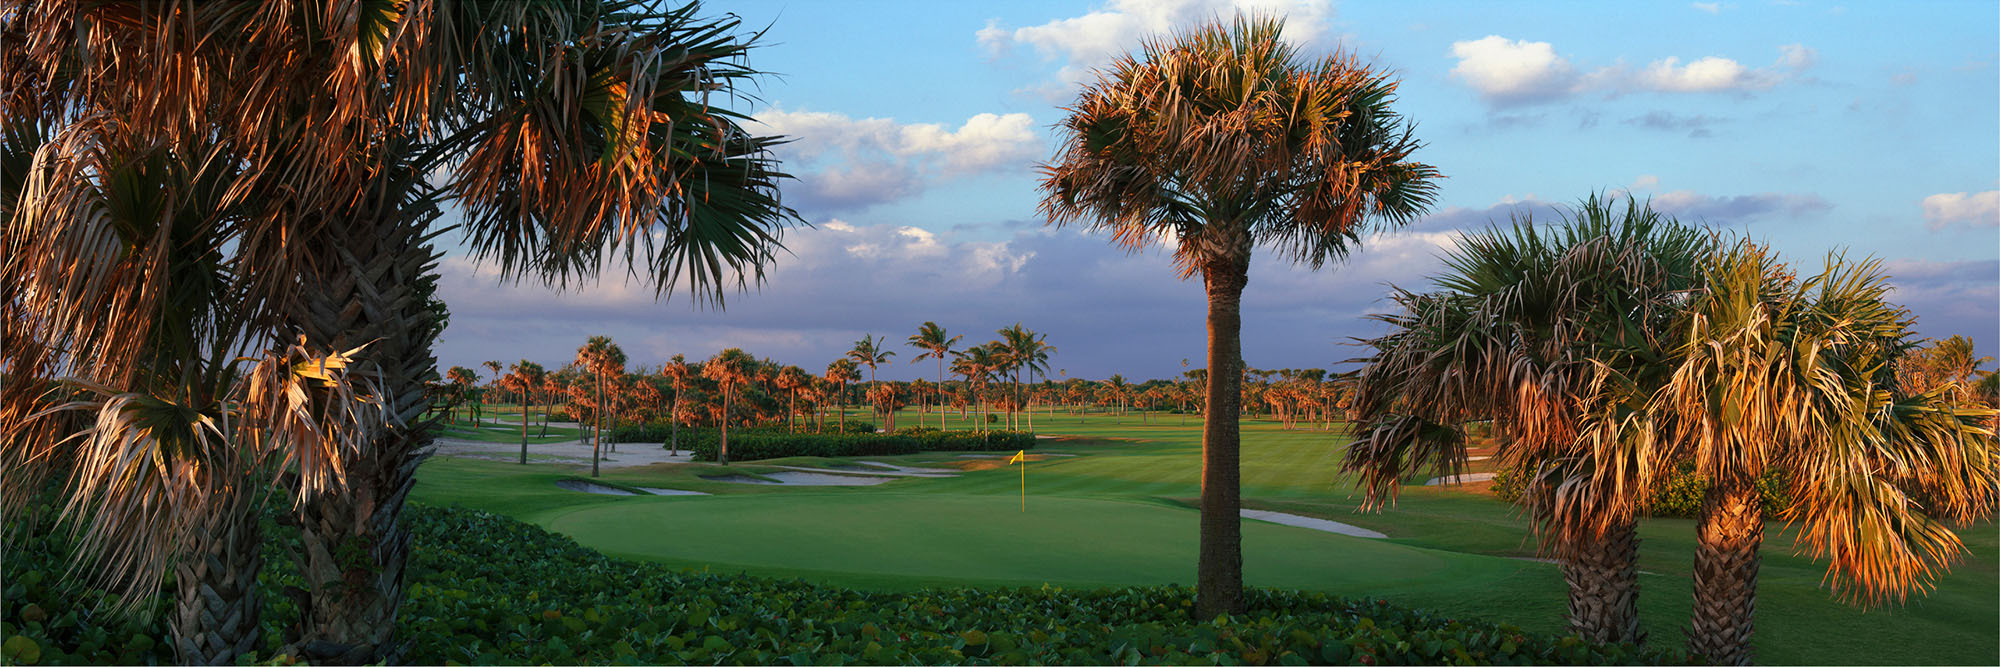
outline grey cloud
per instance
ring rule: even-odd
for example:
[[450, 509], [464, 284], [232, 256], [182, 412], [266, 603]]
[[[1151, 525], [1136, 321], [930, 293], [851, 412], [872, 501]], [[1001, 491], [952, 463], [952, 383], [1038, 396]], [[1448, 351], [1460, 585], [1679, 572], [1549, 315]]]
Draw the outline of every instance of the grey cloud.
[[1685, 131], [1692, 138], [1705, 138], [1713, 136], [1711, 128], [1718, 124], [1726, 123], [1727, 119], [1709, 116], [1704, 114], [1682, 115], [1664, 111], [1653, 111], [1642, 115], [1624, 120], [1626, 124], [1648, 129], [1675, 132]]

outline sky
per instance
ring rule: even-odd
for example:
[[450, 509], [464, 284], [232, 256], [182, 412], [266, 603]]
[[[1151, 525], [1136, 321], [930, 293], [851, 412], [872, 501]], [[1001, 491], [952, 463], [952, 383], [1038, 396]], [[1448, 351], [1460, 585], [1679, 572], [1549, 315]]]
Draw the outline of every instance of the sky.
[[1457, 237], [1518, 213], [1540, 220], [1594, 192], [1630, 194], [1668, 214], [1769, 243], [1804, 273], [1815, 273], [1830, 254], [1881, 260], [1923, 337], [1971, 336], [1985, 356], [2000, 350], [2000, 3], [1978, 2], [1844, 3], [1807, 0], [1631, 3], [1537, 2], [1333, 2], [1325, 0], [1111, 0], [1103, 2], [854, 2], [819, 0], [741, 0], [708, 4], [709, 16], [731, 11], [760, 36], [749, 64], [772, 74], [733, 104], [757, 118], [757, 130], [793, 138], [777, 154], [791, 174], [782, 196], [811, 226], [790, 230], [764, 284], [707, 309], [684, 297], [656, 299], [653, 286], [611, 269], [603, 282], [561, 289], [508, 281], [446, 241], [440, 288], [452, 318], [437, 348], [441, 367], [523, 359], [560, 367], [591, 335], [610, 335], [636, 365], [657, 366], [675, 353], [701, 360], [728, 346], [818, 372], [867, 334], [887, 338], [898, 355], [881, 379], [932, 378], [937, 367], [902, 342], [929, 320], [977, 345], [1014, 322], [1048, 335], [1052, 377], [1170, 377], [1204, 365], [1206, 308], [1199, 280], [1180, 281], [1164, 248], [1131, 254], [1101, 235], [1048, 227], [1038, 215], [1037, 166], [1053, 156], [1054, 126], [1095, 69], [1151, 37], [1241, 10], [1286, 16], [1286, 37], [1309, 54], [1350, 53], [1399, 79], [1397, 110], [1417, 123], [1418, 158], [1445, 173], [1437, 206], [1412, 226], [1368, 237], [1348, 260], [1314, 272], [1264, 251], [1253, 259], [1243, 310], [1243, 356], [1254, 368], [1337, 368], [1360, 353], [1351, 340], [1382, 331], [1367, 315], [1385, 311], [1389, 284], [1423, 290]]

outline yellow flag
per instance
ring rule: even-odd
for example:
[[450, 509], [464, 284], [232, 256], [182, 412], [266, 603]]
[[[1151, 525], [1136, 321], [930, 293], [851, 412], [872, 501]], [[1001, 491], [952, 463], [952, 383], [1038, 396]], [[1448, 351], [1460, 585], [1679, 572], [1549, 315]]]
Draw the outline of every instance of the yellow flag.
[[1025, 450], [1020, 450], [1008, 460], [1008, 464], [1020, 463], [1025, 461]]

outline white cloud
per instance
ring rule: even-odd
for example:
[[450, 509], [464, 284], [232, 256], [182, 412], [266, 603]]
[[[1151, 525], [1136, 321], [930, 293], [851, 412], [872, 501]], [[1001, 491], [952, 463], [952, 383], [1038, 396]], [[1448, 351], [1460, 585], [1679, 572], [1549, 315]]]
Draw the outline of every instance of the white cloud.
[[1724, 7], [1723, 3], [1715, 2], [1695, 2], [1690, 5], [1695, 9], [1713, 15], [1719, 14]]
[[1733, 59], [1709, 55], [1686, 62], [1676, 55], [1661, 59], [1636, 70], [1618, 64], [1583, 71], [1548, 42], [1509, 39], [1496, 34], [1479, 39], [1453, 42], [1450, 54], [1459, 61], [1451, 73], [1474, 90], [1490, 105], [1495, 108], [1551, 102], [1584, 92], [1602, 92], [1610, 96], [1632, 92], [1681, 93], [1755, 92], [1768, 89], [1797, 76], [1817, 62], [1817, 51], [1798, 43], [1779, 46], [1780, 56], [1771, 67], [1751, 68]]
[[1656, 188], [1660, 181], [1659, 176], [1652, 174], [1643, 174], [1638, 177], [1628, 186], [1628, 190], [1638, 191], [1639, 190], [1652, 190]]
[[1500, 106], [1568, 95], [1577, 84], [1576, 74], [1569, 61], [1557, 54], [1549, 42], [1513, 41], [1495, 34], [1478, 40], [1454, 42], [1451, 54], [1460, 60], [1451, 73], [1475, 89], [1490, 103]]
[[1976, 193], [1940, 193], [1925, 197], [1921, 203], [1928, 226], [1934, 231], [1957, 223], [1973, 227], [1991, 227], [2000, 226], [2000, 191], [1987, 191]]
[[1026, 45], [1045, 62], [1062, 63], [1052, 81], [1027, 91], [1057, 101], [1071, 93], [1090, 76], [1091, 69], [1109, 62], [1118, 55], [1138, 48], [1142, 40], [1216, 18], [1227, 20], [1239, 11], [1246, 14], [1280, 16], [1287, 20], [1284, 38], [1296, 44], [1313, 43], [1329, 30], [1334, 13], [1330, 0], [1112, 0], [1082, 15], [1054, 20], [1038, 25], [1009, 29], [994, 19], [975, 34], [979, 44], [996, 57], [1008, 54], [1015, 45]]
[[779, 155], [799, 178], [793, 205], [811, 213], [855, 210], [917, 194], [927, 186], [929, 180], [1028, 168], [1043, 150], [1030, 115], [979, 113], [955, 128], [935, 123], [904, 124], [888, 118], [854, 118], [835, 112], [772, 109], [757, 114], [757, 120], [771, 132], [787, 136], [792, 141], [779, 147]]

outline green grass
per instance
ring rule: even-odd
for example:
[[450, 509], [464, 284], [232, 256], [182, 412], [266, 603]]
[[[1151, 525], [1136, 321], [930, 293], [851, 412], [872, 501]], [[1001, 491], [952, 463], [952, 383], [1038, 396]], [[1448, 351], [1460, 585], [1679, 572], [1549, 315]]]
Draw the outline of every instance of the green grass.
[[[1037, 414], [1036, 431], [1066, 436], [1040, 442], [1035, 452], [1076, 454], [1033, 462], [1027, 471], [1028, 513], [1019, 511], [1020, 470], [1001, 467], [947, 479], [905, 479], [870, 487], [794, 487], [731, 484], [703, 478], [723, 471], [708, 465], [662, 465], [606, 471], [604, 479], [622, 485], [686, 489], [718, 494], [704, 497], [609, 497], [562, 491], [553, 482], [576, 474], [576, 467], [439, 459], [421, 470], [418, 502], [462, 505], [499, 512], [549, 527], [608, 553], [693, 568], [807, 579], [890, 591], [942, 585], [1050, 585], [1077, 587], [1193, 582], [1197, 514], [1189, 505], [1199, 493], [1199, 419], [1157, 414], [1151, 419]], [[1517, 559], [1535, 552], [1525, 523], [1512, 507], [1477, 492], [1410, 485], [1393, 509], [1358, 514], [1355, 490], [1335, 471], [1344, 438], [1321, 430], [1284, 431], [1274, 422], [1245, 421], [1242, 480], [1246, 506], [1334, 519], [1384, 532], [1390, 540], [1369, 540], [1246, 521], [1244, 550], [1248, 583], [1375, 597], [1461, 616], [1516, 623], [1533, 630], [1561, 631], [1564, 590], [1556, 567]], [[1774, 525], [1766, 541], [1758, 607], [1757, 659], [1771, 663], [1994, 663], [2000, 660], [2000, 584], [1994, 523], [1962, 529], [1970, 554], [1930, 593], [1902, 606], [1864, 611], [1835, 602], [1819, 587], [1825, 567], [1791, 554], [1791, 536]], [[1679, 645], [1690, 605], [1694, 526], [1689, 520], [1658, 519], [1641, 524], [1641, 614], [1655, 643]], [[767, 473], [782, 465], [829, 467], [854, 463], [847, 459], [794, 458], [731, 466], [728, 472]], [[955, 455], [935, 453], [870, 459], [916, 465], [964, 462]], [[898, 415], [899, 427], [917, 424], [914, 410]]]

